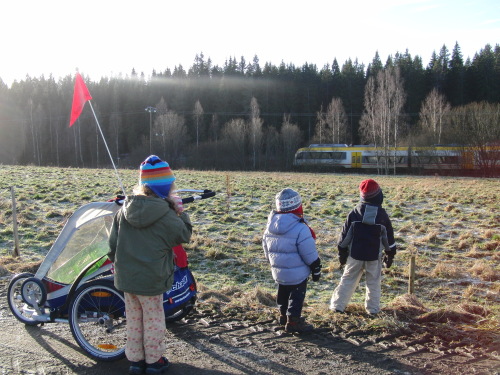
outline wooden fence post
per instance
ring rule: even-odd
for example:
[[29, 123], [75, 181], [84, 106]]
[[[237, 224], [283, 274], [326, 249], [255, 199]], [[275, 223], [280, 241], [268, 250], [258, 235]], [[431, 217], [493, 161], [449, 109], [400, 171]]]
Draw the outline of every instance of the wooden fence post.
[[414, 294], [415, 271], [416, 262], [415, 261], [415, 254], [412, 254], [410, 258], [409, 271], [409, 280], [408, 293], [410, 294]]
[[17, 212], [14, 188], [15, 187], [11, 186], [12, 208], [13, 227], [14, 243], [14, 248], [12, 252], [12, 256], [17, 257], [20, 255], [19, 248], [18, 232], [17, 219]]

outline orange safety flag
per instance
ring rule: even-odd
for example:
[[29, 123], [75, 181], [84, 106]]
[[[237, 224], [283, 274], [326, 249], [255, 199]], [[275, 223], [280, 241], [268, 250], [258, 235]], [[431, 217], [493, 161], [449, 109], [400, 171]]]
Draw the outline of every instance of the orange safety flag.
[[71, 127], [76, 120], [77, 120], [81, 113], [86, 102], [87, 101], [92, 99], [92, 98], [80, 74], [77, 71], [76, 75], [75, 82], [73, 99], [69, 126]]

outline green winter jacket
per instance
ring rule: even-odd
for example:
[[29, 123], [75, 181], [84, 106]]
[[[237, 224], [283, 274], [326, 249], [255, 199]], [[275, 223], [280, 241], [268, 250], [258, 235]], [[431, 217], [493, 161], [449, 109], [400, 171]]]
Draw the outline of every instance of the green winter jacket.
[[138, 195], [127, 197], [122, 208], [115, 215], [109, 239], [110, 250], [108, 256], [114, 264], [115, 273], [114, 278], [114, 284], [117, 289], [132, 294], [150, 296], [162, 294], [171, 289], [173, 280], [174, 262], [172, 248], [177, 245], [188, 242], [191, 236], [192, 228], [189, 217], [184, 211], [179, 217], [164, 199]]

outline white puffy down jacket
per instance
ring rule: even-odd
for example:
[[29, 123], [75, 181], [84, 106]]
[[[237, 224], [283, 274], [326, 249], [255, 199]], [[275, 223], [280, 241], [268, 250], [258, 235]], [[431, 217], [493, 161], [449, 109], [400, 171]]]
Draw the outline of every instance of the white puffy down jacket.
[[271, 266], [272, 276], [277, 283], [284, 285], [296, 285], [301, 283], [309, 276], [311, 271], [309, 265], [318, 258], [318, 254], [315, 243], [310, 230], [303, 220], [294, 214], [290, 213], [277, 213], [273, 210], [268, 217], [267, 227], [263, 235], [262, 241], [264, 252]]

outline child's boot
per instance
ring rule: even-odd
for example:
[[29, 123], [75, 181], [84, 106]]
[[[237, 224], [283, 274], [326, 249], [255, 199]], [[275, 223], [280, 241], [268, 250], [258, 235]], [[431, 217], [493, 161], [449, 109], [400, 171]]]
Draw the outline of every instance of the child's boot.
[[280, 315], [278, 319], [278, 321], [279, 325], [284, 326], [286, 325], [287, 321], [287, 316], [285, 315]]
[[288, 316], [288, 318], [287, 322], [285, 326], [285, 332], [290, 333], [298, 333], [309, 332], [313, 330], [313, 326], [305, 322], [305, 318], [299, 317]]

